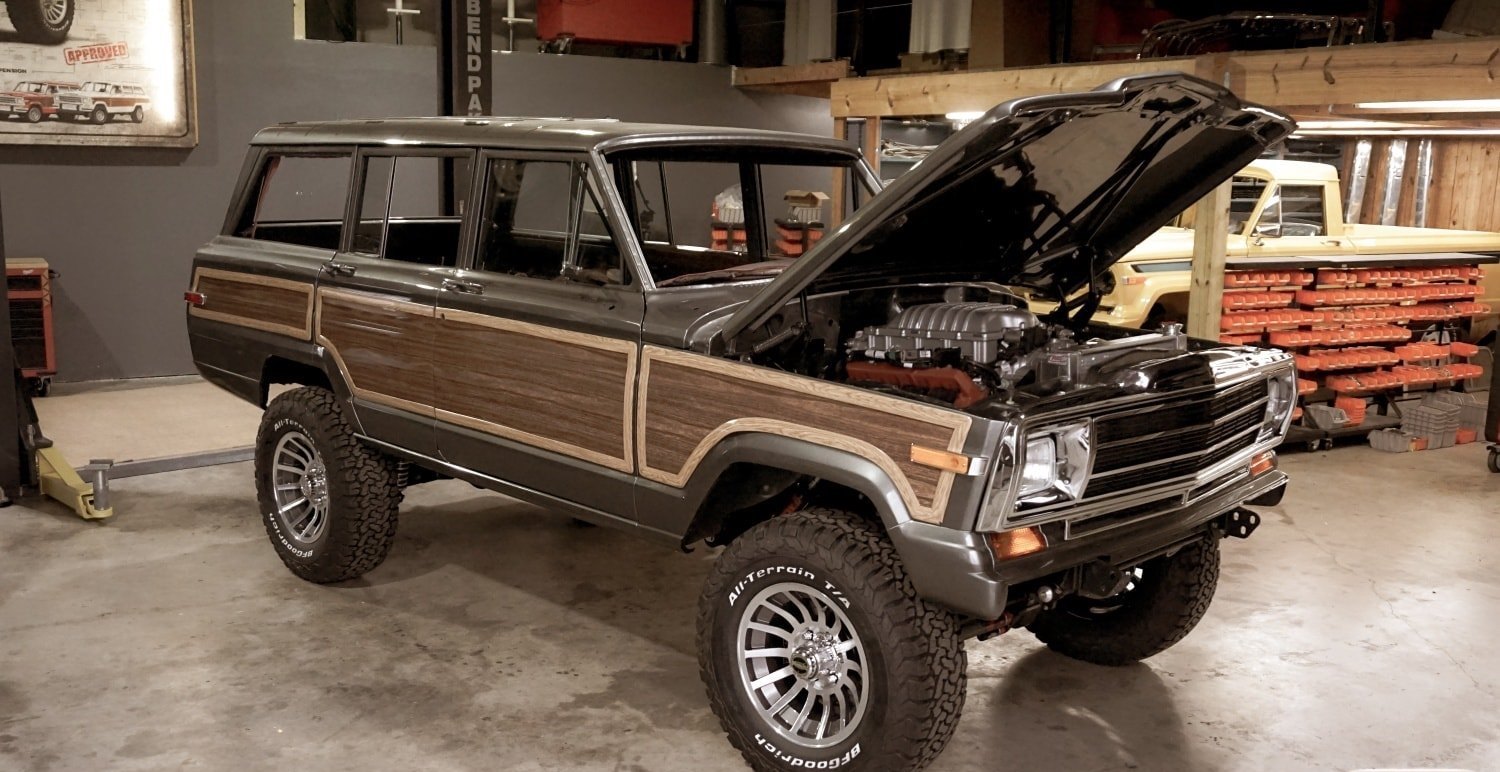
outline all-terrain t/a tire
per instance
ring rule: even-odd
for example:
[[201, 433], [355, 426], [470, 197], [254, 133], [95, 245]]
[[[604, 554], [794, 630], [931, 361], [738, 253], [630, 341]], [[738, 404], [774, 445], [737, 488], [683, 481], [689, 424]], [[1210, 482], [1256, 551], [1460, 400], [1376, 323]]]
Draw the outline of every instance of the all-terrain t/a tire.
[[1064, 599], [1057, 608], [1041, 613], [1028, 627], [1048, 647], [1072, 658], [1101, 665], [1118, 666], [1134, 663], [1163, 651], [1184, 638], [1203, 617], [1214, 595], [1220, 568], [1218, 537], [1208, 536], [1167, 555], [1142, 563], [1133, 582], [1121, 594], [1100, 601], [1075, 596]]
[[73, 22], [76, 0], [5, 0], [7, 13], [20, 36], [26, 42], [47, 45], [57, 45], [66, 41]]
[[265, 528], [278, 555], [294, 574], [309, 581], [327, 583], [353, 579], [377, 567], [388, 554], [395, 535], [401, 493], [396, 462], [358, 441], [336, 396], [324, 388], [304, 387], [285, 392], [272, 401], [263, 416], [257, 438], [255, 457], [255, 480]]
[[812, 508], [763, 522], [740, 536], [719, 557], [699, 601], [698, 644], [700, 670], [712, 706], [731, 742], [757, 771], [829, 769], [899, 772], [922, 769], [942, 751], [955, 728], [966, 693], [966, 658], [955, 615], [918, 597], [893, 546], [878, 525], [837, 510]]

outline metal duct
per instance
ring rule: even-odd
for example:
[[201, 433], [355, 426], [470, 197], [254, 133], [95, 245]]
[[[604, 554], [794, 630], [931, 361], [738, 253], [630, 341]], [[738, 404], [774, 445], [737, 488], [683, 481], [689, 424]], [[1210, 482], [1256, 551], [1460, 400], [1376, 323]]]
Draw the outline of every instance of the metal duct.
[[947, 50], [966, 50], [970, 48], [971, 0], [913, 0], [908, 50], [913, 53], [935, 53]]
[[1357, 141], [1349, 182], [1349, 188], [1346, 198], [1345, 223], [1357, 223], [1361, 215], [1364, 197], [1366, 191], [1372, 152], [1372, 142], [1366, 138]]
[[1380, 225], [1395, 225], [1402, 189], [1407, 143], [1406, 139], [1393, 139], [1390, 143], [1388, 153], [1383, 203], [1380, 216]]
[[1419, 140], [1415, 187], [1416, 195], [1414, 217], [1414, 226], [1419, 227], [1426, 227], [1432, 171], [1433, 157], [1433, 142], [1431, 138]]
[[698, 61], [705, 64], [728, 65], [727, 0], [698, 0]]

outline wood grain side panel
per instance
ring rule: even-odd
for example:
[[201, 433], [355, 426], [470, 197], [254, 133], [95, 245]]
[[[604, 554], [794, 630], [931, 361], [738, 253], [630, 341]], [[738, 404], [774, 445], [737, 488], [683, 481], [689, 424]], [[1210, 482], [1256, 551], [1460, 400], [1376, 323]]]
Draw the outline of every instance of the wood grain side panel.
[[625, 471], [634, 470], [628, 414], [632, 408], [636, 343], [571, 332], [469, 312], [444, 309], [439, 312], [441, 327], [433, 348], [439, 418]]
[[432, 306], [392, 300], [353, 291], [319, 289], [318, 329], [320, 342], [333, 352], [356, 396], [426, 415], [433, 415], [434, 387], [431, 352], [437, 324]]
[[193, 289], [205, 296], [203, 306], [189, 306], [189, 313], [195, 316], [251, 328], [295, 336], [304, 340], [310, 338], [313, 307], [313, 285], [309, 283], [239, 272], [199, 267], [194, 276]]
[[933, 522], [941, 519], [953, 481], [953, 474], [910, 462], [912, 444], [960, 451], [971, 421], [967, 416], [858, 389], [696, 355], [648, 348], [642, 374], [639, 441], [642, 476], [681, 487], [715, 443], [736, 432], [770, 432], [833, 447], [863, 456], [885, 469], [902, 493], [914, 518]]

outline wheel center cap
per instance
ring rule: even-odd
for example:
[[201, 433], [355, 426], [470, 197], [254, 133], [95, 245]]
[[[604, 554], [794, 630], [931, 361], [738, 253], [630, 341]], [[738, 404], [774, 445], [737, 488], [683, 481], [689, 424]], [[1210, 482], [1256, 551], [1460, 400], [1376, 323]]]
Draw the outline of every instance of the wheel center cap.
[[810, 682], [816, 687], [824, 687], [838, 682], [839, 671], [844, 659], [843, 654], [838, 651], [838, 641], [836, 637], [826, 632], [805, 631], [801, 637], [803, 642], [793, 652], [789, 660], [794, 672], [798, 677]]

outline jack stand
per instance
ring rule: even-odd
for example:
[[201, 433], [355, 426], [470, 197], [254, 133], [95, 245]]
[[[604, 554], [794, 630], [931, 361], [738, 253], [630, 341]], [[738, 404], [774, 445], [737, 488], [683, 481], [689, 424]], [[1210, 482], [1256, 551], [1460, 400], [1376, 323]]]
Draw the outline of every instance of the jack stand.
[[42, 493], [73, 509], [80, 517], [90, 520], [104, 519], [112, 516], [114, 512], [109, 500], [108, 477], [113, 462], [108, 460], [93, 460], [80, 471], [91, 474], [94, 482], [85, 482], [55, 447], [38, 447], [35, 452], [38, 480]]

